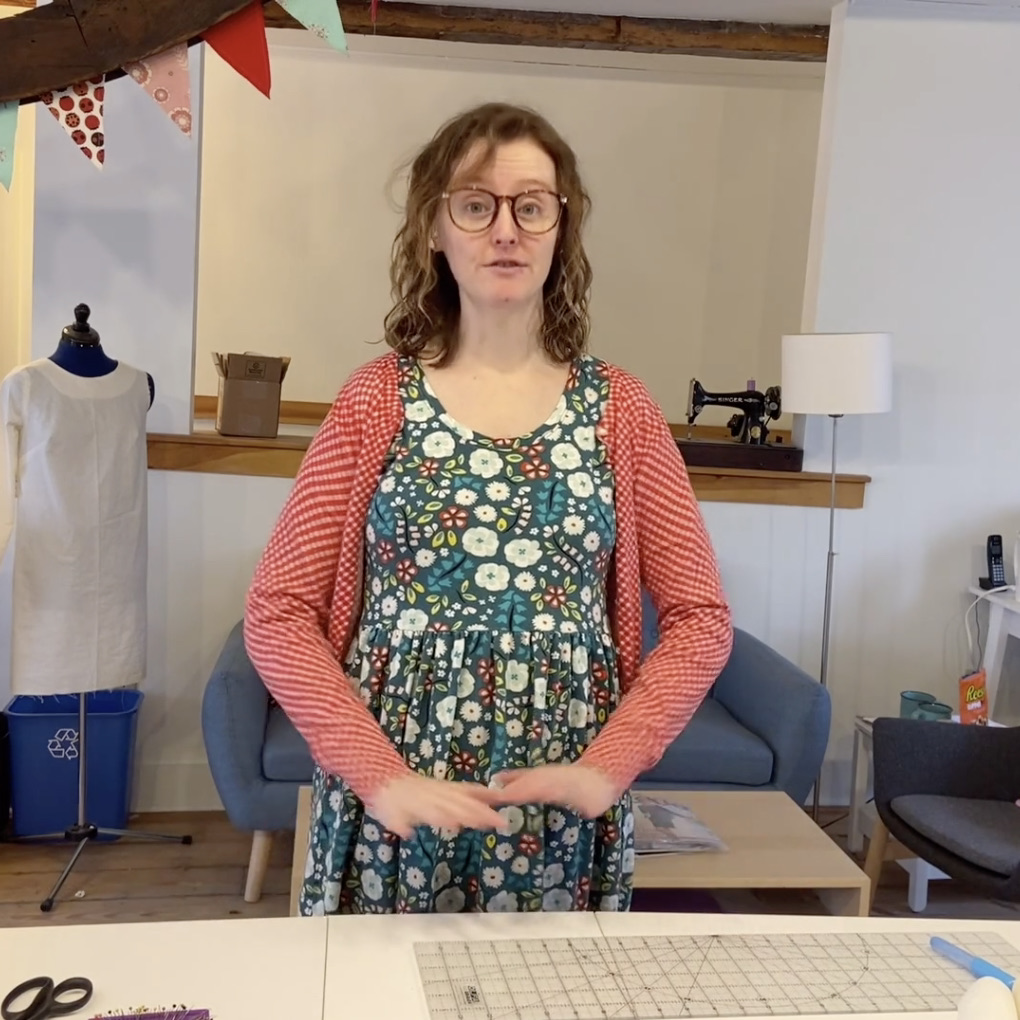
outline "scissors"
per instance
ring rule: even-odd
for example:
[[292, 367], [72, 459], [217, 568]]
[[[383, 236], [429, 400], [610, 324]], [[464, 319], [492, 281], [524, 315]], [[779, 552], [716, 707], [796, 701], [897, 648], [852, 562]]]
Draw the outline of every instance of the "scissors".
[[[93, 988], [92, 981], [82, 977], [72, 977], [56, 984], [51, 977], [36, 977], [23, 982], [11, 990], [0, 1005], [0, 1016], [5, 1020], [46, 1020], [51, 1017], [65, 1016], [76, 1012], [84, 1007], [92, 998]], [[16, 1010], [11, 1007], [19, 998], [36, 989], [36, 995], [26, 1007]], [[73, 999], [60, 998], [73, 990], [83, 993]]]

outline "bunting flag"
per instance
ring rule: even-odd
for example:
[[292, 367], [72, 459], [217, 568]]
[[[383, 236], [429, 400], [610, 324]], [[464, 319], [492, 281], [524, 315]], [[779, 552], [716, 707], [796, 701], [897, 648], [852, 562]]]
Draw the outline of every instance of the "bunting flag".
[[270, 94], [271, 80], [270, 64], [263, 6], [261, 0], [254, 0], [248, 6], [216, 24], [202, 34], [202, 39], [239, 73], [268, 98]]
[[19, 108], [19, 100], [14, 100], [7, 102], [0, 103], [0, 183], [6, 191], [10, 190], [12, 180], [15, 146], [15, 138], [17, 129]]
[[102, 169], [105, 159], [104, 114], [105, 76], [101, 75], [78, 83], [58, 91], [41, 94], [40, 99], [60, 123], [76, 145], [97, 168]]
[[[199, 36], [230, 66], [269, 99], [271, 88], [271, 70], [263, 0], [252, 0], [243, 9], [212, 26]], [[43, 93], [37, 97], [94, 166], [101, 170], [105, 163], [105, 75], [99, 75], [58, 90]], [[187, 42], [173, 45], [163, 52], [123, 65], [122, 70], [142, 87], [186, 136], [192, 135], [192, 106]], [[309, 31], [338, 52], [348, 53], [348, 43], [337, 0], [277, 0], [278, 4]], [[20, 100], [0, 102], [0, 186], [9, 191], [11, 186]], [[370, 0], [372, 25], [376, 24], [380, 0]], [[38, 6], [51, 0], [36, 0]]]
[[123, 70], [151, 96], [184, 134], [191, 136], [192, 116], [188, 54], [188, 44], [184, 42], [176, 45], [165, 51], [124, 66]]
[[370, 10], [371, 16], [371, 22], [374, 27], [377, 21], [379, 0], [371, 0], [371, 6]]
[[346, 52], [348, 48], [344, 29], [336, 0], [277, 0], [278, 4], [312, 33], [340, 52]]

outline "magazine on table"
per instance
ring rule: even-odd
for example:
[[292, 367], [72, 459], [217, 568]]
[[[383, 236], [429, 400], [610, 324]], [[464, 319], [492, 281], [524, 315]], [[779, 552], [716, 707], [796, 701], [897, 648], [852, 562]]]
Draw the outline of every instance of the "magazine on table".
[[654, 793], [634, 792], [632, 797], [634, 811], [635, 835], [635, 853], [642, 855], [670, 853], [722, 852], [728, 849], [724, 842], [710, 829], [694, 815], [690, 808], [663, 798], [656, 797]]

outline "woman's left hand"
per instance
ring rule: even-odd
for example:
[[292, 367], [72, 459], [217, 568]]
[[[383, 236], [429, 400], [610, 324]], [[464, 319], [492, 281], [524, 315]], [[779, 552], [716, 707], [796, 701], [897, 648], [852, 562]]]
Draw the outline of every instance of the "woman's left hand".
[[551, 764], [519, 769], [502, 773], [497, 777], [501, 787], [497, 794], [497, 803], [514, 804], [554, 804], [575, 812], [585, 818], [595, 818], [608, 810], [618, 798], [619, 794], [612, 782], [600, 771], [577, 763], [567, 764]]

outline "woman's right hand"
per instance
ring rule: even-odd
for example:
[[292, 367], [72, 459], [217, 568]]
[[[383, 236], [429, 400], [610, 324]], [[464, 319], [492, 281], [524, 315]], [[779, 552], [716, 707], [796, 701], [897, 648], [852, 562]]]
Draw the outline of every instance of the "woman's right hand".
[[410, 839], [416, 826], [453, 829], [503, 829], [506, 824], [504, 817], [494, 808], [500, 791], [478, 783], [440, 780], [416, 774], [411, 774], [388, 781], [366, 805], [367, 812], [386, 829], [404, 839]]

